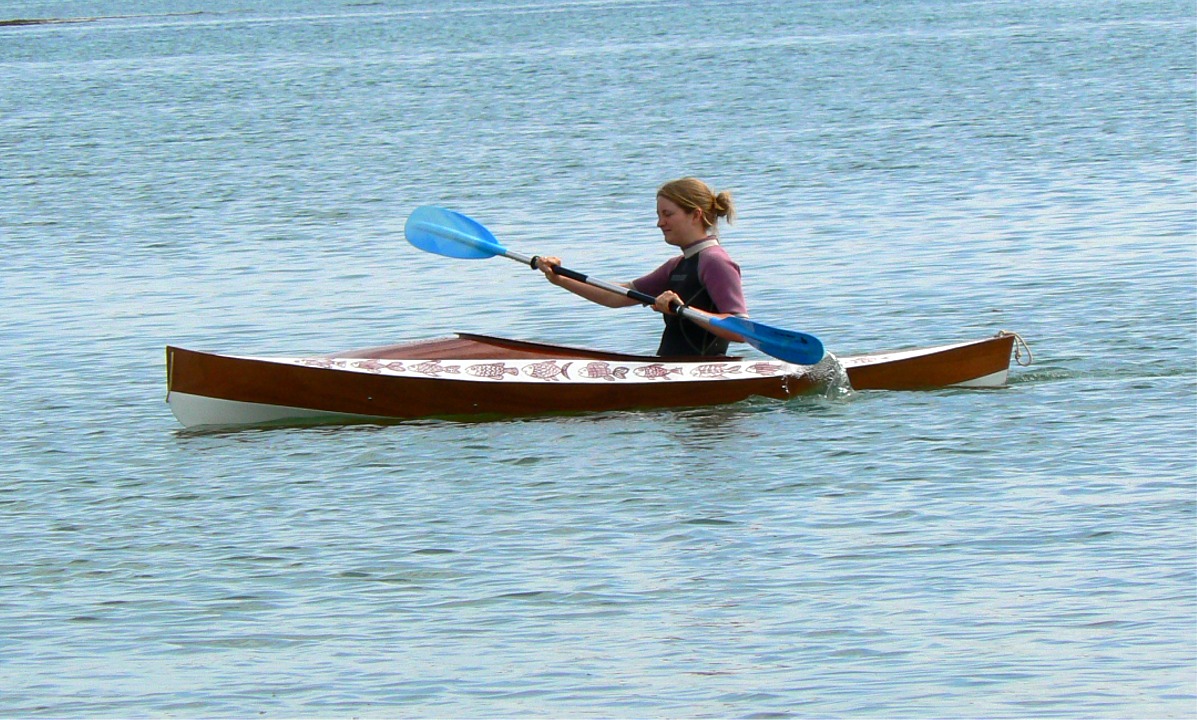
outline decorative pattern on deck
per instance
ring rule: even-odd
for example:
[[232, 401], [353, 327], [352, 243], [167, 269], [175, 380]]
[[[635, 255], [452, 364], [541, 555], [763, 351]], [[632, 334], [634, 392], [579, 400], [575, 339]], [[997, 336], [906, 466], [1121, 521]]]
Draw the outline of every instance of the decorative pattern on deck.
[[601, 360], [558, 359], [538, 360], [491, 360], [479, 362], [436, 359], [411, 359], [307, 357], [303, 358], [249, 358], [263, 361], [397, 377], [420, 377], [447, 380], [490, 382], [556, 382], [565, 380], [576, 383], [621, 383], [666, 382], [671, 380], [714, 381], [755, 376], [766, 377], [796, 376], [806, 372], [809, 367], [777, 362], [728, 361], [692, 363], [674, 362], [616, 362]]

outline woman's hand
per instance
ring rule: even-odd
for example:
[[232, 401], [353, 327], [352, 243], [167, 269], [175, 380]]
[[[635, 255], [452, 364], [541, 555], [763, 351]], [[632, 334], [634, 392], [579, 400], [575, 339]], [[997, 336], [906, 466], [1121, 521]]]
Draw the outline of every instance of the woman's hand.
[[653, 307], [657, 311], [669, 315], [675, 315], [673, 308], [675, 306], [684, 306], [684, 302], [674, 291], [666, 290], [657, 296]]
[[561, 259], [554, 256], [543, 256], [537, 258], [537, 268], [543, 272], [547, 280], [556, 285], [560, 285], [559, 281], [561, 277], [554, 272], [553, 268], [562, 265]]

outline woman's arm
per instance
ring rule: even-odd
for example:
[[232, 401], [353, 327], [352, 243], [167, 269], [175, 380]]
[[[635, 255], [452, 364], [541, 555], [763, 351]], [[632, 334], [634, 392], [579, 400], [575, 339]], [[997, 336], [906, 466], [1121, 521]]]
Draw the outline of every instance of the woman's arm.
[[[595, 286], [556, 274], [552, 268], [562, 264], [559, 257], [538, 257], [537, 266], [545, 275], [550, 282], [594, 303], [613, 308], [626, 307], [639, 304], [637, 300]], [[622, 287], [631, 288], [630, 283], [617, 283]]]

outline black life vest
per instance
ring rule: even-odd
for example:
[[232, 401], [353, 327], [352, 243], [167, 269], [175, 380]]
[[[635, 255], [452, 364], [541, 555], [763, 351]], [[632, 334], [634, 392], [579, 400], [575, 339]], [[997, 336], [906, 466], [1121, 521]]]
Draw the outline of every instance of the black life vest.
[[[674, 315], [664, 315], [665, 326], [657, 353], [661, 356], [725, 355], [730, 341], [712, 334], [697, 324]], [[700, 252], [688, 258], [683, 258], [670, 275], [667, 287], [681, 297], [686, 305], [713, 313], [721, 312], [712, 299], [699, 277]]]

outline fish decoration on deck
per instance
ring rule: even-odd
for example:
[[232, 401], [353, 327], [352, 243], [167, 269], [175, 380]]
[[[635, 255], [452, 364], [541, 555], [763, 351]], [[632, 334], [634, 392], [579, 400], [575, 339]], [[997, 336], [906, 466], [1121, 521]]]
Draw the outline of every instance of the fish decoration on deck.
[[374, 359], [351, 362], [352, 367], [369, 371], [369, 372], [378, 373], [384, 370], [401, 373], [405, 371], [406, 369], [403, 363], [398, 361], [386, 362]]
[[784, 368], [784, 366], [776, 363], [760, 362], [749, 366], [744, 369], [748, 372], [764, 375], [772, 375], [776, 374]]
[[436, 377], [443, 373], [448, 374], [461, 374], [460, 366], [456, 365], [441, 365], [439, 360], [434, 360], [421, 363], [411, 367], [409, 369], [418, 373], [431, 376]]
[[472, 365], [466, 368], [466, 372], [471, 375], [478, 377], [493, 379], [502, 379], [507, 375], [519, 375], [519, 369], [514, 367], [510, 367], [500, 361], [499, 363], [488, 363]]
[[691, 369], [690, 374], [696, 377], [722, 377], [733, 374], [739, 373], [742, 369], [737, 365], [730, 365], [726, 363], [714, 363], [701, 365]]
[[618, 367], [612, 368], [609, 363], [601, 361], [593, 361], [581, 367], [578, 372], [579, 376], [592, 379], [601, 379], [609, 381], [621, 380], [627, 377], [628, 367]]
[[567, 371], [573, 362], [566, 362], [560, 365], [555, 361], [545, 361], [531, 364], [527, 366], [523, 369], [524, 374], [537, 379], [555, 381], [562, 377], [566, 379], [570, 379]]
[[663, 364], [657, 363], [635, 368], [634, 373], [638, 376], [648, 379], [669, 379], [670, 375], [683, 373], [682, 369], [678, 367], [666, 368]]

